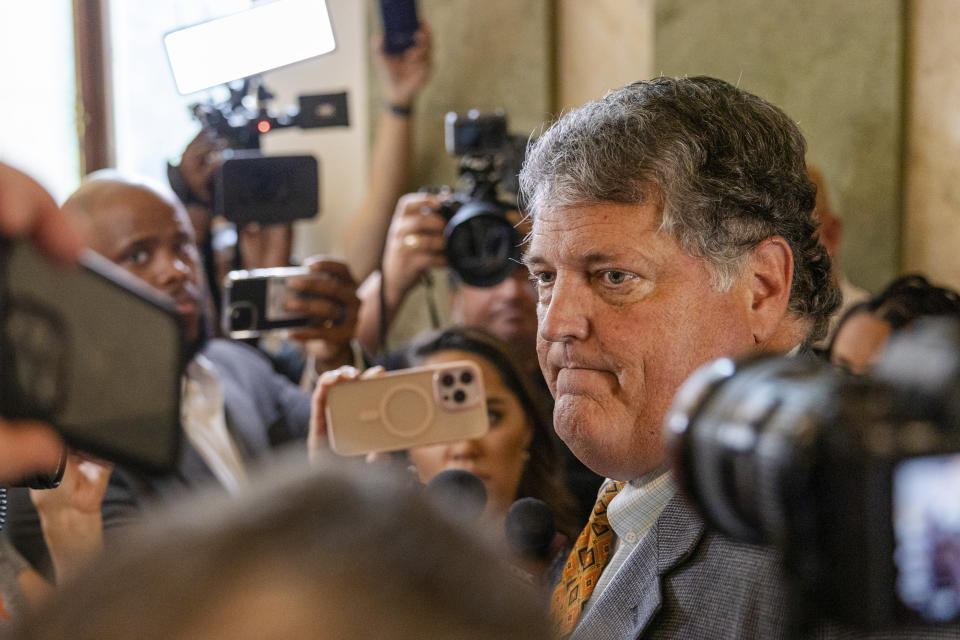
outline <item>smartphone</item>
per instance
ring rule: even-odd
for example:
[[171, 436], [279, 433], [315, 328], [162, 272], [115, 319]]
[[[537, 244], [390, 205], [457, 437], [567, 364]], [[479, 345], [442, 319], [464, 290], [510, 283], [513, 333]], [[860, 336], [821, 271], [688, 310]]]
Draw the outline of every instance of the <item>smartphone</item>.
[[168, 32], [163, 37], [163, 43], [178, 92], [184, 95], [281, 67], [334, 51], [336, 44], [333, 29], [325, 0], [276, 0], [258, 3], [248, 9]]
[[389, 55], [398, 55], [414, 45], [414, 34], [419, 28], [419, 22], [415, 0], [379, 0], [384, 31], [384, 51]]
[[394, 371], [377, 378], [347, 382], [334, 386], [329, 390], [325, 411], [330, 448], [338, 454], [348, 456], [380, 451], [400, 450], [423, 445], [481, 437], [489, 430], [489, 422], [481, 372], [475, 363], [467, 360]]
[[172, 302], [108, 260], [89, 250], [81, 258], [79, 267], [65, 270], [51, 265], [27, 243], [0, 238], [0, 372], [0, 415], [13, 419], [37, 419], [51, 424], [71, 447], [154, 474], [172, 470], [177, 460], [180, 440], [180, 379], [185, 357], [180, 321]]
[[222, 328], [224, 333], [234, 339], [256, 338], [263, 333], [279, 329], [299, 328], [308, 325], [308, 316], [288, 311], [283, 304], [293, 293], [287, 286], [287, 279], [296, 276], [322, 277], [322, 274], [310, 274], [308, 267], [277, 267], [260, 269], [232, 271], [226, 276], [222, 290]]

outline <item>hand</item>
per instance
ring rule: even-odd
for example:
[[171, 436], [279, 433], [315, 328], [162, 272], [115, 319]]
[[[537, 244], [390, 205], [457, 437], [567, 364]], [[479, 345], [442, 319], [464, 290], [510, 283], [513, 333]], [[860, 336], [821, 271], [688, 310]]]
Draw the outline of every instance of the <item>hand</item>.
[[75, 452], [69, 452], [67, 458], [66, 465], [60, 486], [54, 489], [30, 490], [31, 499], [40, 514], [51, 514], [55, 511], [72, 510], [80, 514], [94, 514], [99, 515], [102, 502], [112, 470], [113, 465], [103, 461], [96, 461]]
[[55, 489], [30, 491], [30, 497], [37, 509], [45, 541], [50, 553], [58, 583], [62, 583], [78, 573], [103, 551], [103, 526], [101, 507], [112, 470], [112, 464], [94, 461], [72, 451], [68, 456], [60, 486]]
[[318, 349], [329, 356], [350, 349], [350, 342], [355, 334], [360, 303], [357, 293], [357, 285], [347, 266], [343, 262], [316, 256], [304, 261], [311, 275], [295, 277], [288, 280], [288, 287], [298, 295], [286, 299], [285, 305], [288, 310], [311, 316], [310, 327], [290, 331], [290, 339], [302, 341], [323, 341], [324, 345], [312, 345], [311, 348], [316, 355]]
[[217, 136], [213, 131], [204, 128], [191, 141], [182, 153], [179, 170], [193, 197], [209, 207], [212, 203], [211, 182], [212, 175], [223, 162], [221, 153], [227, 146], [226, 140]]
[[[39, 250], [50, 259], [61, 264], [72, 264], [77, 260], [82, 244], [79, 235], [47, 191], [29, 176], [0, 162], [0, 237], [28, 237]], [[58, 467], [63, 446], [62, 440], [49, 426], [35, 421], [23, 420], [7, 420], [0, 418], [0, 484], [9, 484], [39, 473], [49, 473]]]
[[77, 232], [46, 190], [27, 175], [0, 162], [0, 236], [12, 237], [29, 236], [37, 248], [49, 258], [61, 264], [71, 264], [75, 262], [83, 245]]
[[432, 268], [440, 268], [446, 266], [444, 231], [446, 224], [445, 218], [436, 212], [444, 198], [434, 194], [414, 193], [402, 196], [398, 202], [388, 231], [382, 264], [383, 277], [386, 284], [385, 299], [389, 308], [396, 309], [407, 293], [416, 283], [422, 274]]
[[395, 55], [387, 55], [384, 50], [384, 39], [382, 35], [374, 38], [373, 46], [383, 82], [383, 91], [385, 99], [392, 104], [403, 107], [409, 107], [430, 78], [432, 71], [432, 33], [426, 22], [421, 19], [421, 25], [414, 37], [414, 44], [402, 53]]
[[19, 482], [26, 478], [40, 474], [54, 475], [59, 466], [64, 444], [56, 432], [46, 424], [29, 420], [6, 420], [0, 417], [0, 485], [7, 485]]
[[366, 379], [383, 375], [384, 371], [383, 367], [377, 366], [367, 370], [361, 374], [357, 369], [351, 366], [344, 366], [339, 369], [327, 371], [321, 375], [313, 392], [310, 421], [307, 443], [309, 457], [312, 463], [323, 458], [329, 450], [329, 445], [325, 409], [327, 397], [330, 389], [335, 385], [342, 384], [359, 379]]

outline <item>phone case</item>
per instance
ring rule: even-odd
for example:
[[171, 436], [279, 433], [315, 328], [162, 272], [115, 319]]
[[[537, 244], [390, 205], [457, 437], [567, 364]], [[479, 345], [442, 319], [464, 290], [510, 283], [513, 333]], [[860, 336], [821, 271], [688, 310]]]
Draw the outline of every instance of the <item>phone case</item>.
[[229, 273], [225, 279], [223, 288], [222, 327], [224, 333], [235, 339], [257, 338], [262, 332], [278, 329], [302, 327], [308, 323], [308, 317], [289, 311], [283, 305], [288, 296], [287, 279], [294, 276], [306, 276], [309, 272], [305, 267], [279, 267], [275, 268], [233, 271]]
[[389, 373], [381, 377], [342, 383], [329, 389], [325, 411], [329, 441], [332, 451], [345, 456], [381, 451], [399, 450], [422, 445], [481, 437], [490, 429], [480, 368], [470, 360], [457, 362], [406, 369]]
[[414, 44], [414, 35], [419, 27], [419, 22], [415, 0], [380, 0], [381, 13], [384, 29], [384, 49], [387, 54], [392, 55], [400, 54]]
[[87, 452], [150, 472], [167, 472], [176, 465], [180, 439], [180, 377], [184, 362], [182, 332], [173, 304], [122, 269], [88, 250], [75, 269], [56, 269], [26, 244], [0, 240], [0, 416], [40, 419], [52, 424], [70, 445]]

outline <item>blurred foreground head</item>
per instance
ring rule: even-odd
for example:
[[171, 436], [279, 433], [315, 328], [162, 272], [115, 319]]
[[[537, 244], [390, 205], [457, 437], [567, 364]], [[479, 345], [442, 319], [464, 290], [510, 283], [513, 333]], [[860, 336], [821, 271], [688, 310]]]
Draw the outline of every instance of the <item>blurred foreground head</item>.
[[238, 501], [204, 500], [185, 505], [141, 535], [121, 553], [109, 557], [60, 592], [46, 608], [27, 619], [19, 638], [157, 639], [364, 638], [412, 639], [433, 638], [549, 638], [539, 605], [523, 585], [505, 573], [486, 547], [416, 494], [371, 467], [360, 469], [364, 476], [351, 475], [339, 467], [316, 472], [272, 469], [271, 479]]

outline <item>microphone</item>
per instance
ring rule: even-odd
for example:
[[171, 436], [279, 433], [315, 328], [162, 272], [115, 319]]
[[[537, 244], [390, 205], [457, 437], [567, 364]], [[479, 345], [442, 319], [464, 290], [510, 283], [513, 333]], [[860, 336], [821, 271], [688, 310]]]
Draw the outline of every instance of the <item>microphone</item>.
[[487, 501], [487, 492], [480, 478], [469, 472], [457, 469], [451, 469], [442, 472], [433, 477], [425, 488], [425, 492], [432, 501], [444, 512], [458, 522], [467, 523], [478, 520], [484, 511]]
[[520, 557], [528, 560], [541, 561], [548, 560], [551, 555], [552, 547], [556, 532], [556, 527], [553, 515], [546, 503], [538, 499], [528, 497], [515, 501], [508, 511], [505, 523], [505, 531], [508, 542], [515, 553]]

